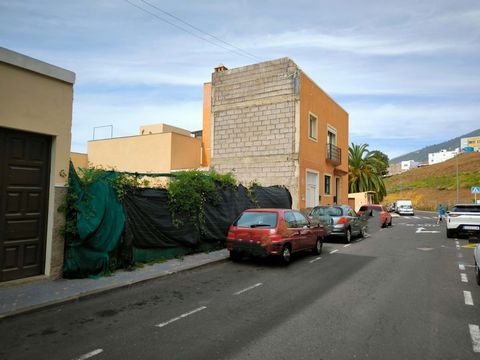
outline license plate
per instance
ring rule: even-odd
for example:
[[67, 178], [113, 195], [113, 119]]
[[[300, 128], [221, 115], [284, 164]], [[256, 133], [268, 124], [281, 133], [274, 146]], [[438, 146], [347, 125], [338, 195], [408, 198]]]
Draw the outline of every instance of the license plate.
[[480, 227], [478, 226], [464, 226], [463, 229], [468, 230], [480, 230]]

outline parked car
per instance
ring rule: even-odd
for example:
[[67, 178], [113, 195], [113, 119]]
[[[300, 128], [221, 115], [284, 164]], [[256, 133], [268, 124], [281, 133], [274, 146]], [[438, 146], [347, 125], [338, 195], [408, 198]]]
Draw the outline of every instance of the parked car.
[[479, 286], [480, 284], [480, 271], [479, 267], [480, 261], [480, 244], [476, 246], [476, 247], [474, 250], [474, 257], [475, 271], [476, 281]]
[[381, 227], [385, 227], [393, 225], [392, 224], [392, 217], [391, 215], [383, 205], [377, 204], [372, 204], [368, 205], [365, 205], [361, 206], [358, 212], [358, 215], [361, 216], [365, 215], [365, 214], [370, 217], [373, 216], [378, 216], [380, 223]]
[[[331, 224], [331, 229], [330, 236], [340, 237], [347, 243], [351, 242], [351, 237], [354, 236], [363, 237], [366, 226], [366, 220], [358, 215], [349, 205], [334, 205], [329, 207], [328, 214]], [[326, 206], [317, 206], [312, 209], [310, 215], [313, 219], [315, 217], [311, 215], [320, 211], [316, 208], [321, 208]]]
[[323, 224], [326, 230], [326, 237], [330, 235], [333, 229], [333, 223], [332, 216], [336, 215], [337, 210], [328, 205], [323, 206], [321, 205], [313, 208], [309, 212], [308, 216], [311, 222], [315, 224], [316, 223]]
[[447, 211], [446, 226], [447, 237], [452, 238], [463, 235], [480, 235], [480, 204], [457, 204], [449, 211]]
[[414, 211], [411, 200], [397, 200], [395, 203], [395, 211], [400, 215], [414, 215]]
[[248, 255], [264, 257], [269, 256], [278, 256], [287, 265], [291, 259], [291, 254], [301, 251], [310, 250], [315, 254], [320, 254], [322, 250], [324, 238], [326, 234], [325, 227], [321, 224], [312, 225], [308, 219], [303, 214], [298, 211], [290, 209], [250, 209], [242, 212], [229, 228], [226, 243], [228, 249], [232, 260], [237, 261], [241, 259], [244, 255]]

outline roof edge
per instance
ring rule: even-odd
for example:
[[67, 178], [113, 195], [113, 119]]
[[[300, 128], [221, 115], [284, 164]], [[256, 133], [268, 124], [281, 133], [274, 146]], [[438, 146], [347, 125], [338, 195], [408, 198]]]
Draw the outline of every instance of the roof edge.
[[73, 85], [75, 82], [75, 78], [76, 76], [74, 72], [64, 69], [19, 53], [5, 48], [0, 46], [0, 61], [17, 67], [25, 69], [53, 78], [69, 83]]

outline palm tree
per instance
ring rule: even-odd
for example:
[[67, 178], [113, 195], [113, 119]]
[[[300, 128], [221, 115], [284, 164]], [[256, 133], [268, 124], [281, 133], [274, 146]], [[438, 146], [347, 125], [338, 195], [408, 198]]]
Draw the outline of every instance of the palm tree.
[[368, 144], [357, 145], [352, 143], [349, 149], [349, 192], [354, 193], [354, 192], [375, 191], [375, 201], [380, 202], [386, 194], [386, 188], [382, 177], [381, 170], [387, 166], [383, 157], [379, 156], [378, 151], [368, 151]]

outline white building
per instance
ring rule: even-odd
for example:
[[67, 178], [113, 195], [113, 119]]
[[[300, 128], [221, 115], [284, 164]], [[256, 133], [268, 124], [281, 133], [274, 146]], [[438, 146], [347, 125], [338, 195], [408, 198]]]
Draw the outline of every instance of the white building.
[[408, 160], [406, 161], [401, 161], [401, 170], [402, 172], [407, 171], [411, 169], [415, 168], [419, 165], [413, 160]]
[[459, 152], [459, 148], [455, 148], [457, 149], [450, 151], [445, 150], [447, 149], [443, 149], [439, 152], [433, 153], [429, 153], [428, 156], [428, 164], [431, 165], [443, 162], [452, 158], [456, 156]]

